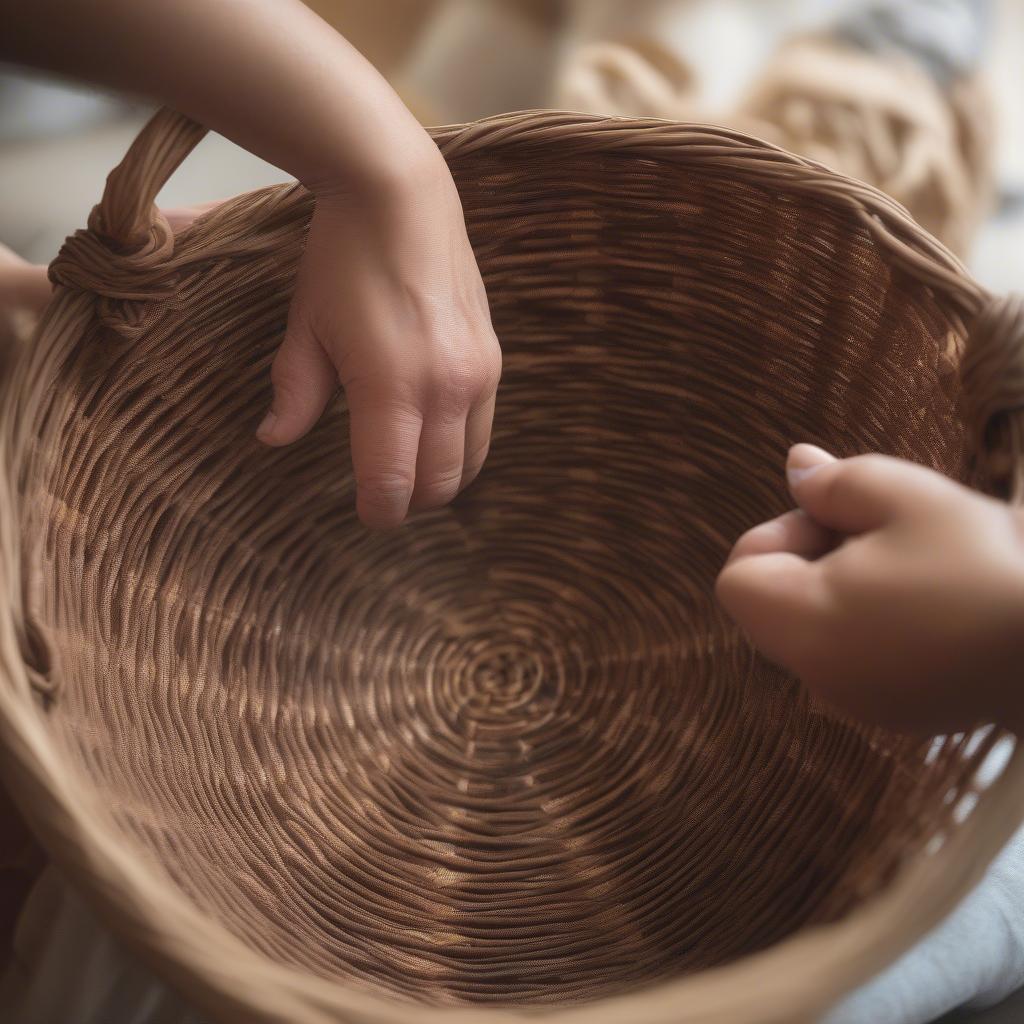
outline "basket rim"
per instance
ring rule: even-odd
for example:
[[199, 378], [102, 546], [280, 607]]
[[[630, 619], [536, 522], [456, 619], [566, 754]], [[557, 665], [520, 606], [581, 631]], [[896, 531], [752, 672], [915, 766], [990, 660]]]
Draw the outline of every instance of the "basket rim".
[[[423, 1006], [318, 977], [276, 962], [248, 946], [162, 879], [102, 814], [85, 779], [67, 768], [38, 708], [18, 640], [21, 610], [17, 501], [0, 478], [0, 603], [0, 714], [0, 760], [14, 798], [53, 859], [73, 879], [104, 919], [160, 976], [217, 1019], [318, 1024], [339, 1021], [498, 1024], [503, 1021], [542, 1024], [616, 1024], [627, 1017], [646, 1024], [688, 1021], [694, 1024], [779, 1024], [813, 1020], [837, 999], [889, 963], [944, 917], [975, 884], [1019, 823], [1024, 802], [1024, 750], [1018, 744], [999, 778], [983, 793], [973, 812], [938, 851], [909, 861], [885, 890], [835, 923], [801, 931], [763, 951], [727, 965], [581, 1005], [516, 1009], [463, 1006]], [[770, 186], [810, 195], [853, 211], [895, 262], [945, 294], [957, 316], [969, 319], [991, 298], [948, 250], [925, 233], [898, 204], [876, 190], [774, 146], [726, 128], [546, 111], [501, 115], [471, 124], [434, 129], [434, 138], [447, 158], [482, 148], [571, 146], [573, 152], [614, 153], [725, 170]], [[9, 400], [0, 404], [0, 447], [7, 481], [19, 464], [25, 440], [18, 426], [19, 389], [38, 384], [41, 371], [21, 359], [10, 376]], [[121, 168], [154, 142], [195, 126], [179, 115], [162, 110], [141, 133]], [[68, 285], [57, 290], [40, 324], [43, 331], [86, 309], [89, 296]], [[207, 219], [202, 217], [181, 236], [193, 249], [201, 239]], [[804, 982], [798, 989], [789, 984], [795, 972]]]
[[723, 172], [763, 187], [770, 187], [820, 201], [854, 214], [895, 265], [944, 295], [958, 314], [965, 318], [974, 317], [992, 296], [976, 281], [959, 258], [921, 227], [903, 205], [873, 186], [745, 132], [713, 123], [681, 122], [652, 118], [632, 118], [552, 110], [530, 110], [491, 116], [468, 124], [446, 125], [429, 130], [446, 160], [483, 148], [494, 149], [510, 148], [525, 152], [562, 146], [576, 154], [603, 155], [623, 154], [713, 172]]

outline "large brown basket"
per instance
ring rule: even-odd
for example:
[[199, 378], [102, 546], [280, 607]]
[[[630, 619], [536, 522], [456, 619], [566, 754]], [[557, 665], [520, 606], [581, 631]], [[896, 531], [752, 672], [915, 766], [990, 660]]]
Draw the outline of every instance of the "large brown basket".
[[516, 114], [434, 133], [458, 184], [506, 359], [491, 456], [480, 480], [454, 504], [387, 535], [357, 524], [340, 402], [307, 440], [280, 452], [254, 442], [312, 201], [299, 187], [272, 188], [233, 200], [174, 237], [152, 200], [203, 131], [166, 111], [147, 127], [110, 179], [102, 202], [51, 267], [57, 290], [34, 341], [7, 376], [0, 411], [0, 739], [6, 780], [47, 850], [124, 938], [212, 1020], [248, 1023], [527, 1021], [736, 1024], [807, 1021], [906, 948], [962, 897], [1022, 816], [1024, 769], [1016, 752], [991, 786], [977, 772], [999, 739], [996, 730], [925, 743], [846, 723], [753, 653], [715, 605], [711, 584], [732, 541], [748, 526], [788, 506], [779, 468], [791, 441], [816, 441], [841, 454], [880, 449], [1007, 495], [1020, 495], [1021, 306], [989, 296], [890, 199], [795, 156], [723, 129], [550, 113]]

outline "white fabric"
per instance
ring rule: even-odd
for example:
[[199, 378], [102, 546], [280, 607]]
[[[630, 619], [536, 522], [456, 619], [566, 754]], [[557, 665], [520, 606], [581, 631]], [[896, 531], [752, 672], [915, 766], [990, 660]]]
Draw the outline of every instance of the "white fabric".
[[[34, 890], [18, 927], [16, 958], [0, 982], [0, 1024], [53, 1024], [58, 1021], [79, 1024], [202, 1024], [201, 1019], [130, 957], [53, 870], [47, 871]], [[901, 960], [845, 1000], [821, 1024], [929, 1024], [948, 1011], [962, 1007], [978, 1009], [998, 1003], [1024, 984], [1024, 830], [1020, 831], [995, 862], [983, 882], [946, 921]]]
[[877, 2], [853, 10], [841, 25], [843, 33], [860, 44], [877, 51], [900, 50], [913, 54], [924, 63], [938, 80], [944, 82], [974, 70], [987, 45], [991, 18], [991, 0], [905, 0], [900, 4]]
[[153, 979], [149, 971], [132, 959], [53, 869], [48, 869], [34, 888], [19, 921], [13, 959], [0, 981], [0, 1024], [203, 1024], [200, 1018], [185, 1007], [179, 998]]
[[927, 1024], [950, 1010], [962, 1007], [977, 1009], [997, 1004], [1024, 983], [1024, 830], [1019, 831], [993, 864], [984, 880], [943, 923], [901, 959], [847, 999], [826, 1018], [825, 1024]]

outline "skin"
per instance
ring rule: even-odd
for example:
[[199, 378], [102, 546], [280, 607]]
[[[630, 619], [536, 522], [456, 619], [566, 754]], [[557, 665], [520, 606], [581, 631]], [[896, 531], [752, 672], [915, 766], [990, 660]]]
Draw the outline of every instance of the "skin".
[[787, 477], [797, 509], [748, 531], [737, 542], [716, 584], [722, 604], [766, 657], [797, 674], [814, 694], [856, 718], [913, 733], [950, 732], [993, 719], [1017, 731], [1023, 723], [1017, 682], [1024, 650], [1024, 526], [1021, 513], [919, 465], [874, 454], [839, 460], [812, 445], [796, 445], [788, 454]]
[[[1024, 515], [919, 465], [874, 454], [839, 461], [813, 445], [796, 445], [789, 454], [786, 473], [797, 508], [746, 532], [736, 543], [717, 581], [718, 599], [765, 655], [800, 677], [815, 695], [855, 718], [922, 735], [958, 731], [984, 720], [996, 720], [1019, 732], [1024, 723], [1017, 690], [1024, 643]], [[50, 294], [44, 268], [32, 267], [0, 246], [0, 308], [41, 309]], [[172, 225], [183, 226], [203, 209], [164, 211]]]
[[81, 0], [0, 0], [0, 58], [158, 100], [183, 112], [295, 176], [316, 196], [316, 205], [290, 311], [287, 331], [272, 369], [274, 398], [257, 435], [270, 446], [298, 441], [315, 424], [340, 383], [351, 410], [351, 446], [360, 518], [371, 527], [400, 525], [410, 511], [446, 504], [477, 475], [487, 454], [501, 360], [480, 275], [466, 233], [460, 198], [438, 149], [383, 78], [344, 39], [298, 0]]
[[[361, 517], [371, 526], [396, 526], [410, 509], [442, 505], [475, 476], [486, 454], [501, 360], [454, 185], [436, 149], [387, 84], [345, 41], [296, 0], [35, 0], [0, 0], [0, 57], [165, 101], [289, 172], [310, 188], [318, 201], [284, 339], [273, 369], [275, 400], [259, 433], [268, 444], [289, 444], [311, 429], [340, 381], [352, 411], [352, 447]], [[874, 455], [839, 461], [809, 445], [793, 448], [787, 467], [797, 509], [742, 536], [717, 582], [720, 601], [767, 656], [799, 675], [813, 692], [850, 714], [895, 728], [924, 732], [953, 730], [987, 717], [1020, 726], [1015, 691], [1024, 598], [1024, 527], [1017, 513], [918, 466]], [[49, 293], [43, 272], [0, 252], [0, 306], [39, 309]], [[183, 227], [197, 210], [170, 211], [171, 222]]]
[[18, 256], [8, 248], [0, 243], [0, 311], [24, 310], [33, 314], [40, 312], [48, 300], [51, 292], [45, 268], [30, 264]]

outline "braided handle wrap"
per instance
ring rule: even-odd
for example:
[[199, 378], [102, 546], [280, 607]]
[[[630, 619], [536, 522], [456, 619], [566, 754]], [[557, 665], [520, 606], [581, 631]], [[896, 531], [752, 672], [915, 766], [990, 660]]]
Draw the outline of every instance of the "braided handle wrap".
[[101, 201], [93, 210], [89, 219], [89, 227], [119, 248], [130, 249], [145, 245], [160, 217], [154, 207], [155, 198], [174, 172], [206, 134], [208, 129], [172, 110], [163, 108], [154, 115], [137, 136], [119, 165], [109, 174]]
[[166, 108], [159, 110], [142, 129], [117, 167], [109, 174], [102, 199], [91, 211], [87, 230], [79, 230], [69, 237], [48, 271], [54, 284], [80, 289], [113, 301], [128, 300], [143, 302], [168, 298], [173, 293], [163, 269], [173, 250], [174, 238], [169, 224], [154, 204], [157, 195], [173, 173], [204, 136], [208, 130], [178, 113]]
[[1016, 504], [1024, 503], [1024, 295], [990, 298], [971, 324], [962, 366], [962, 382], [967, 402], [967, 414], [975, 457], [987, 488]]

